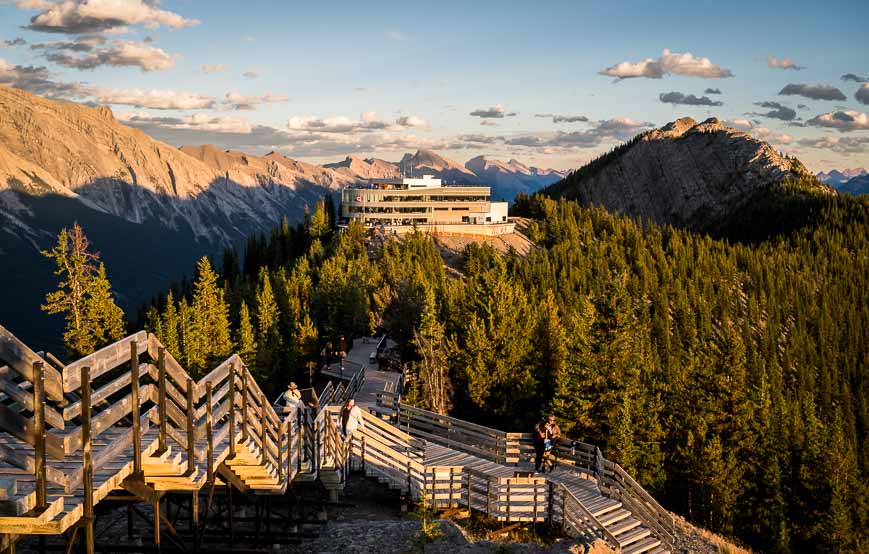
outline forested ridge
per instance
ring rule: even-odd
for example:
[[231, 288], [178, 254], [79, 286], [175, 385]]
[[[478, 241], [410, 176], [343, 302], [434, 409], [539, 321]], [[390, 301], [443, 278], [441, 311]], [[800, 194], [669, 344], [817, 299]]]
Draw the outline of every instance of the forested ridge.
[[447, 277], [437, 245], [422, 233], [373, 245], [357, 225], [338, 233], [332, 226], [333, 209], [321, 203], [302, 225], [279, 228], [249, 240], [243, 257], [228, 249], [216, 272], [205, 259], [190, 282], [185, 280], [146, 311], [147, 324], [186, 366], [202, 372], [228, 349], [237, 349], [274, 395], [291, 379], [307, 383], [307, 363], [319, 364], [319, 350], [328, 342], [386, 330], [398, 343], [417, 377], [404, 398], [420, 405], [508, 430], [525, 431], [544, 413], [554, 412], [565, 434], [599, 445], [669, 509], [766, 552], [867, 551], [867, 366], [869, 362], [869, 199], [812, 194], [797, 182], [777, 189], [784, 209], [771, 224], [802, 213], [803, 224], [783, 227], [766, 240], [732, 243], [681, 230], [639, 222], [572, 202], [538, 196], [517, 198], [516, 213], [533, 218], [528, 231], [538, 247], [524, 258], [472, 244], [465, 252], [461, 278]]

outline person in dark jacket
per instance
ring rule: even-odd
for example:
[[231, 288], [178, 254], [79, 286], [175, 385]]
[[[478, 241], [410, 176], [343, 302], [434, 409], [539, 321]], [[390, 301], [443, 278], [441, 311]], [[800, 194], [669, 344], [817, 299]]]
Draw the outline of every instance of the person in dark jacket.
[[547, 432], [545, 423], [541, 421], [534, 427], [533, 436], [533, 444], [535, 451], [535, 472], [541, 472], [545, 451], [545, 443]]

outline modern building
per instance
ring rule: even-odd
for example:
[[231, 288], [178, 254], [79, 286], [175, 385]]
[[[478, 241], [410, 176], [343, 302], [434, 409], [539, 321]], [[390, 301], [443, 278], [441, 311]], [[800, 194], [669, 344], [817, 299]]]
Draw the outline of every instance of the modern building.
[[361, 220], [366, 226], [399, 233], [409, 231], [415, 227], [425, 231], [443, 234], [472, 235], [498, 235], [513, 232], [514, 224], [508, 221], [508, 202], [490, 202], [490, 186], [455, 186], [442, 184], [441, 180], [430, 175], [426, 175], [421, 178], [373, 179], [367, 185], [346, 188], [342, 190], [341, 217], [345, 224], [354, 219]]

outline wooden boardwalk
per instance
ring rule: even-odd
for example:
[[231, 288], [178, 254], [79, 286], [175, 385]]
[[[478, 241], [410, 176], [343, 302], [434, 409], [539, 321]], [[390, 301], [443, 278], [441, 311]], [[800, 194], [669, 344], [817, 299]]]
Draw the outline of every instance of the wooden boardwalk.
[[[151, 334], [140, 332], [63, 367], [51, 354], [38, 355], [0, 326], [0, 550], [13, 550], [20, 539], [33, 535], [63, 535], [68, 552], [80, 534], [86, 552], [94, 552], [93, 524], [96, 504], [111, 501], [147, 502], [152, 506], [153, 546], [126, 546], [126, 551], [159, 551], [163, 531], [181, 551], [197, 551], [203, 539], [231, 545], [239, 533], [232, 519], [251, 521], [260, 540], [260, 520], [284, 529], [271, 539], [282, 543], [305, 534], [286, 531], [291, 514], [272, 516], [269, 498], [282, 498], [297, 483], [319, 481], [336, 501], [351, 468], [367, 473], [409, 498], [443, 510], [468, 509], [509, 525], [544, 521], [585, 542], [603, 539], [619, 552], [630, 554], [669, 552], [673, 541], [673, 518], [617, 465], [605, 459], [596, 447], [564, 439], [555, 446], [560, 463], [553, 473], [535, 474], [530, 465], [530, 436], [518, 433], [507, 433], [401, 404], [402, 374], [361, 370], [318, 391], [318, 410], [299, 405], [276, 411], [238, 356], [233, 355], [196, 382]], [[161, 510], [169, 511], [169, 495], [188, 494], [191, 543], [186, 541]], [[340, 404], [352, 396], [365, 408], [363, 426], [347, 440], [340, 434]], [[232, 490], [240, 501], [255, 499], [257, 517], [235, 516]], [[227, 520], [210, 528], [215, 516]]]

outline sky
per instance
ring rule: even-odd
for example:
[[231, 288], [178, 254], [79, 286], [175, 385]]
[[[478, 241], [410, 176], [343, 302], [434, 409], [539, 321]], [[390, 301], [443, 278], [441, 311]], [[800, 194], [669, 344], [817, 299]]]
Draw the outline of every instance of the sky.
[[869, 8], [866, 0], [788, 1], [613, 1], [463, 2], [304, 2], [249, 0], [0, 0], [0, 85], [18, 86], [48, 97], [110, 106], [118, 120], [175, 145], [210, 143], [259, 155], [275, 149], [293, 158], [320, 163], [351, 155], [397, 160], [404, 153], [427, 147], [460, 162], [481, 155], [559, 169], [576, 168], [635, 134], [686, 115], [700, 121], [712, 116], [798, 157], [813, 171], [869, 166], [869, 53], [865, 29]]

